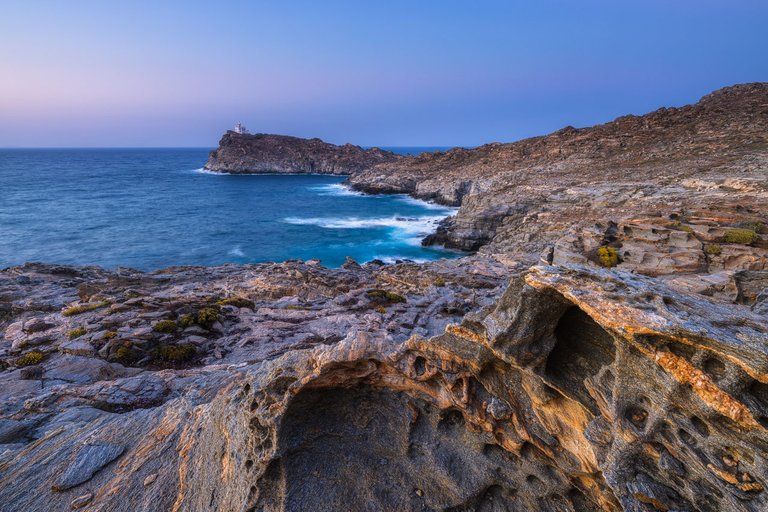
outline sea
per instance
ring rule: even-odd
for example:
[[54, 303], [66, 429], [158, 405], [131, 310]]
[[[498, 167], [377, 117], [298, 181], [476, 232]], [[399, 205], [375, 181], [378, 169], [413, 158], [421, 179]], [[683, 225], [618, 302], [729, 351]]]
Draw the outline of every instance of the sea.
[[[318, 258], [325, 266], [338, 267], [348, 256], [361, 263], [375, 259], [391, 262], [402, 260], [422, 261], [455, 257], [460, 253], [437, 247], [421, 247], [422, 238], [435, 230], [441, 220], [454, 213], [454, 209], [413, 199], [404, 195], [368, 195], [353, 191], [343, 185], [344, 177], [313, 175], [231, 175], [211, 173], [203, 170], [210, 148], [188, 148], [180, 149], [0, 149], [0, 268], [31, 262], [118, 267], [152, 270], [179, 265], [214, 265]], [[385, 148], [405, 155], [447, 149], [440, 147], [416, 148]]]

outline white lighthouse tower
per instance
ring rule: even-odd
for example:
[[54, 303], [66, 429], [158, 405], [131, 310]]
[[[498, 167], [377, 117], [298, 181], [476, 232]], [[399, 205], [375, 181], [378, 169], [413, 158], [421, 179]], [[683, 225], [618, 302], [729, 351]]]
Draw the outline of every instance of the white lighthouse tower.
[[237, 122], [235, 126], [233, 131], [236, 133], [241, 134], [249, 134], [249, 132], [246, 128], [241, 122]]

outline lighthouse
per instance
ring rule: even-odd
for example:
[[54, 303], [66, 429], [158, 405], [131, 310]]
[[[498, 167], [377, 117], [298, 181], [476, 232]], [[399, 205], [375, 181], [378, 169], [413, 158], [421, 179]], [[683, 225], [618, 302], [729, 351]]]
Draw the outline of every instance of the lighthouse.
[[249, 134], [248, 130], [246, 128], [241, 122], [237, 122], [235, 126], [233, 131], [236, 133], [241, 134]]

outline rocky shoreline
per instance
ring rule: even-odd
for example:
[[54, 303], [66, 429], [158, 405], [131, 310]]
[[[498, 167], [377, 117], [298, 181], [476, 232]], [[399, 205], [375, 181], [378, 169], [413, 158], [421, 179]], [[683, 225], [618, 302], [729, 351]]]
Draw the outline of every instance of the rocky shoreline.
[[175, 267], [153, 272], [31, 264], [0, 270], [0, 500], [3, 510], [175, 511], [378, 510], [759, 511], [768, 508], [768, 199], [768, 84], [744, 84], [717, 91], [691, 106], [626, 117], [593, 128], [567, 128], [545, 137], [413, 157], [281, 136], [226, 134], [205, 167], [216, 172], [312, 172], [347, 175], [353, 188], [374, 193], [400, 193], [461, 207], [428, 241], [476, 252], [463, 258], [417, 264], [347, 263], [338, 269], [326, 269], [317, 260], [214, 267]]

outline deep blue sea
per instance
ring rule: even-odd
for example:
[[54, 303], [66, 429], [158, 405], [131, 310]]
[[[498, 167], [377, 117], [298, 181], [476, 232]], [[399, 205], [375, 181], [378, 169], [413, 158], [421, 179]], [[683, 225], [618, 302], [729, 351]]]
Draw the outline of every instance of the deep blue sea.
[[[376, 258], [390, 262], [399, 259], [428, 260], [457, 255], [446, 250], [421, 247], [420, 242], [451, 209], [416, 201], [404, 196], [369, 196], [349, 191], [341, 185], [343, 178], [311, 175], [219, 175], [201, 171], [210, 149], [0, 149], [0, 268], [32, 261], [77, 265], [124, 266], [149, 270], [175, 265], [210, 265], [318, 258], [329, 267], [341, 265], [349, 255], [361, 263]], [[404, 154], [446, 148], [390, 148]]]

